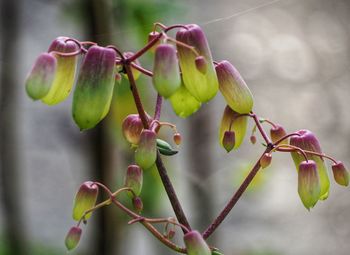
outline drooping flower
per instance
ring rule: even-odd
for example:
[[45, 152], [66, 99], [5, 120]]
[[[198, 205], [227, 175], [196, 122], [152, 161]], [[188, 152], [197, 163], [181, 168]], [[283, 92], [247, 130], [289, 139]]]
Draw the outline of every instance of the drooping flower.
[[335, 181], [340, 185], [344, 186], [348, 186], [349, 184], [349, 173], [342, 162], [340, 161], [338, 161], [338, 162], [332, 165], [332, 170], [334, 178]]
[[143, 129], [143, 124], [139, 115], [140, 114], [130, 114], [123, 120], [122, 127], [122, 131], [125, 138], [129, 143], [136, 145], [139, 143], [141, 133]]
[[80, 240], [82, 232], [82, 229], [78, 227], [74, 226], [76, 227], [72, 227], [67, 234], [67, 235], [65, 239], [65, 245], [68, 251], [73, 250], [78, 244]]
[[97, 199], [98, 193], [98, 186], [94, 183], [90, 181], [87, 181], [82, 184], [79, 189], [74, 199], [73, 208], [73, 215], [72, 215], [74, 220], [78, 221], [84, 216], [84, 218], [87, 219], [91, 217], [91, 213], [86, 214], [85, 217], [84, 214], [85, 212], [90, 209], [95, 205]]
[[235, 144], [235, 132], [233, 131], [226, 131], [224, 132], [223, 141], [223, 146], [227, 152], [229, 152], [234, 148]]
[[[270, 136], [273, 143], [277, 142], [280, 139], [286, 135], [287, 135], [286, 131], [285, 130], [281, 125], [277, 124], [275, 124], [275, 126], [270, 129]], [[284, 139], [280, 144], [288, 144], [288, 139]]]
[[272, 158], [272, 157], [271, 153], [266, 153], [261, 157], [260, 162], [260, 164], [263, 169], [267, 167], [271, 164]]
[[127, 169], [126, 175], [125, 177], [124, 186], [127, 187], [131, 188], [133, 192], [128, 192], [128, 195], [131, 197], [137, 196], [141, 193], [143, 180], [143, 173], [141, 168], [137, 165], [129, 165]]
[[192, 230], [184, 235], [184, 240], [188, 255], [211, 255], [211, 251], [207, 244], [200, 233], [198, 231], [194, 230]]
[[148, 169], [155, 163], [157, 155], [157, 150], [156, 133], [150, 130], [143, 130], [140, 136], [140, 140], [137, 148], [135, 152], [135, 160], [136, 164], [140, 166], [143, 170]]

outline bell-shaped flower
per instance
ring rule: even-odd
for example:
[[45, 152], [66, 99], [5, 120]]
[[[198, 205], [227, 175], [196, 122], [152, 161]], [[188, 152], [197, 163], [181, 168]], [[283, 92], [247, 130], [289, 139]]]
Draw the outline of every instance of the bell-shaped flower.
[[168, 98], [175, 93], [175, 91], [179, 89], [181, 85], [181, 79], [176, 50], [174, 46], [170, 44], [162, 44], [156, 47], [155, 56], [153, 71], [153, 84], [158, 93], [163, 97]]
[[227, 152], [229, 152], [234, 148], [235, 142], [235, 132], [233, 131], [226, 131], [224, 132], [223, 141], [223, 146]]
[[[207, 102], [215, 96], [218, 90], [218, 82], [211, 53], [205, 34], [199, 26], [195, 24], [190, 24], [185, 26], [187, 27], [179, 30], [176, 35], [176, 40], [190, 46], [193, 50], [180, 44], [177, 44], [178, 53], [180, 66], [183, 76], [184, 85], [193, 96], [200, 102]], [[202, 56], [206, 61], [207, 65], [205, 74], [197, 68], [196, 59], [198, 56]], [[193, 51], [197, 51], [197, 54]]]
[[239, 73], [233, 65], [229, 61], [224, 60], [219, 63], [216, 67], [216, 71], [219, 82], [219, 88], [221, 93], [224, 97], [228, 105], [235, 111], [242, 114], [248, 113], [252, 110], [253, 106], [253, 97], [251, 92], [243, 79]]
[[316, 204], [319, 199], [321, 190], [320, 186], [320, 182], [316, 164], [312, 159], [307, 161], [302, 161], [299, 166], [298, 177], [298, 193], [303, 204], [308, 210]]
[[143, 173], [141, 168], [137, 165], [129, 165], [127, 169], [126, 175], [125, 177], [124, 186], [132, 189], [133, 193], [132, 192], [128, 192], [128, 195], [131, 197], [137, 196], [141, 193], [143, 181]]
[[141, 133], [143, 129], [143, 124], [139, 115], [140, 114], [130, 114], [123, 120], [122, 127], [122, 131], [125, 138], [129, 143], [136, 145], [139, 143]]
[[260, 164], [263, 169], [267, 167], [271, 164], [272, 158], [272, 157], [271, 153], [265, 153], [260, 159]]
[[136, 164], [140, 166], [143, 170], [148, 169], [155, 163], [157, 155], [157, 148], [156, 133], [150, 130], [143, 130], [140, 136], [140, 140], [137, 148], [135, 152], [135, 160]]
[[[287, 135], [286, 131], [285, 130], [281, 125], [277, 124], [275, 124], [270, 130], [270, 136], [273, 143], [277, 142], [280, 139]], [[284, 139], [284, 140], [279, 143], [281, 144], [288, 144], [288, 139]]]
[[98, 186], [92, 182], [91, 181], [87, 181], [82, 184], [76, 194], [73, 205], [73, 219], [77, 221], [81, 220], [83, 216], [84, 216], [85, 220], [91, 217], [91, 213], [86, 213], [88, 214], [84, 215], [87, 210], [88, 210], [94, 207], [97, 199], [98, 193]]
[[198, 231], [194, 230], [192, 230], [184, 235], [184, 242], [187, 250], [187, 254], [190, 255], [211, 255], [211, 251], [209, 247], [205, 241], [202, 236]]
[[70, 56], [61, 56], [53, 52], [67, 53], [71, 53], [75, 52], [80, 49], [75, 42], [71, 41], [66, 41], [70, 38], [66, 37], [57, 37], [51, 44], [49, 48], [48, 52], [54, 54], [57, 60], [57, 64], [56, 73], [51, 87], [48, 93], [42, 98], [42, 102], [49, 105], [54, 105], [59, 103], [66, 99], [70, 93], [74, 84], [78, 55]]
[[116, 54], [114, 50], [112, 49], [96, 46], [89, 47], [89, 49], [82, 63], [74, 94], [72, 108], [72, 114], [75, 121], [81, 130], [91, 129], [95, 126], [105, 117], [109, 110], [113, 94], [113, 90], [115, 81], [115, 62]]
[[[297, 133], [301, 136], [292, 136], [290, 139], [290, 145], [292, 145], [301, 148], [301, 149], [319, 153], [322, 154], [322, 151], [318, 140], [312, 132], [308, 130], [299, 130]], [[327, 171], [327, 168], [324, 162], [323, 158], [307, 153], [307, 158], [316, 162], [317, 166], [318, 173], [320, 180], [320, 184], [321, 190], [319, 199], [322, 200], [328, 199], [330, 183]], [[305, 160], [302, 154], [295, 151], [291, 153], [292, 157], [298, 171], [301, 162]]]
[[220, 144], [224, 147], [224, 140], [225, 132], [228, 131], [233, 131], [235, 135], [235, 138], [234, 149], [237, 149], [242, 143], [246, 133], [247, 127], [247, 116], [243, 116], [238, 113], [234, 111], [228, 106], [226, 106], [226, 107], [223, 114], [219, 131], [219, 140]]
[[332, 170], [334, 178], [335, 181], [340, 185], [344, 186], [348, 186], [349, 184], [349, 173], [342, 162], [338, 161], [338, 162], [332, 165]]
[[30, 97], [34, 100], [42, 99], [49, 91], [53, 83], [56, 72], [57, 67], [57, 63], [56, 59], [53, 55], [46, 53], [42, 53], [36, 60], [34, 65], [26, 80], [26, 91], [29, 97]]
[[72, 227], [67, 234], [65, 240], [65, 245], [68, 251], [73, 250], [78, 244], [80, 240], [82, 232], [82, 229], [78, 227], [74, 226], [76, 227]]

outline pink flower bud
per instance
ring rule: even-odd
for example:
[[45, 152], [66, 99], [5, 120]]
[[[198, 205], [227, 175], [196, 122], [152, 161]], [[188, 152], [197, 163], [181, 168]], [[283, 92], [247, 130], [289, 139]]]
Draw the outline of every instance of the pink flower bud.
[[180, 88], [181, 84], [181, 80], [177, 57], [176, 50], [174, 46], [170, 44], [162, 44], [156, 47], [153, 74], [153, 84], [158, 93], [163, 97], [167, 98], [174, 94], [176, 90]]
[[173, 137], [173, 139], [176, 145], [180, 145], [182, 140], [181, 134], [179, 133], [175, 133]]
[[143, 203], [141, 198], [139, 197], [136, 197], [132, 198], [132, 200], [133, 206], [135, 210], [137, 213], [141, 213], [143, 209]]
[[239, 73], [231, 63], [227, 61], [221, 61], [216, 67], [216, 71], [219, 82], [219, 88], [227, 103], [233, 110], [241, 114], [248, 113], [252, 110], [253, 106], [253, 97], [248, 87], [243, 79]]
[[82, 184], [77, 192], [74, 200], [73, 211], [73, 219], [77, 221], [81, 220], [83, 216], [86, 220], [87, 219], [91, 217], [91, 213], [86, 214], [85, 217], [84, 214], [85, 212], [90, 209], [94, 207], [97, 199], [98, 193], [98, 186], [92, 182], [91, 181], [87, 181]]
[[204, 75], [199, 69], [198, 71], [195, 60], [198, 55], [188, 48], [178, 44], [177, 46], [180, 66], [182, 71], [184, 84], [188, 91], [200, 102], [206, 102], [213, 98], [216, 94], [218, 89], [218, 82], [209, 46], [205, 34], [199, 26], [195, 24], [186, 25], [187, 29], [184, 28], [179, 30], [176, 35], [176, 40], [193, 47], [199, 55], [205, 59], [207, 63], [207, 69]]
[[[138, 196], [141, 192], [143, 180], [143, 173], [141, 169], [138, 165], [129, 165], [126, 174], [125, 179], [124, 186], [127, 187], [131, 188], [136, 196]], [[130, 197], [134, 197], [134, 196], [132, 192], [128, 192], [128, 194]]]
[[143, 130], [141, 133], [138, 147], [135, 152], [135, 161], [143, 170], [148, 169], [155, 163], [157, 155], [156, 138], [156, 133], [150, 130]]
[[235, 132], [233, 131], [225, 131], [224, 133], [223, 140], [222, 142], [223, 146], [227, 152], [229, 152], [234, 148], [235, 142]]
[[272, 159], [272, 155], [270, 153], [266, 153], [261, 157], [260, 162], [260, 164], [263, 169], [267, 167], [271, 164]]
[[[284, 128], [280, 125], [276, 124], [275, 126], [270, 129], [270, 136], [273, 143], [277, 142], [278, 140], [287, 135], [287, 134]], [[288, 139], [284, 139], [280, 144], [288, 144]]]
[[349, 174], [347, 170], [342, 162], [338, 161], [337, 163], [332, 165], [332, 168], [334, 179], [338, 184], [344, 186], [348, 186], [349, 184]]
[[[313, 152], [322, 153], [321, 147], [317, 138], [311, 131], [307, 130], [300, 130], [297, 132], [301, 136], [292, 136], [290, 139], [290, 144], [294, 146], [298, 147], [304, 150], [313, 151]], [[307, 158], [316, 162], [317, 166], [318, 173], [320, 180], [320, 184], [321, 190], [319, 199], [324, 200], [328, 197], [329, 193], [330, 182], [329, 179], [326, 166], [322, 158], [318, 156], [307, 154]], [[301, 162], [305, 160], [303, 156], [296, 152], [292, 152], [291, 154], [297, 169], [298, 170]]]
[[57, 62], [55, 57], [50, 54], [46, 53], [42, 53], [36, 60], [34, 65], [31, 71], [26, 80], [26, 89], [28, 96], [32, 98], [33, 100], [37, 100], [43, 98], [49, 91], [53, 83], [54, 78], [56, 73], [57, 66]]
[[143, 125], [141, 120], [139, 116], [139, 114], [130, 114], [123, 120], [122, 127], [123, 134], [126, 140], [130, 143], [135, 145], [139, 143], [141, 133], [143, 129]]
[[316, 163], [312, 160], [307, 161], [309, 162], [305, 161], [301, 162], [299, 166], [298, 179], [298, 192], [301, 199], [304, 205], [308, 210], [313, 207], [317, 202], [319, 200], [321, 188], [320, 190], [320, 184], [319, 177]]
[[257, 140], [255, 135], [251, 135], [250, 138], [251, 143], [254, 144], [255, 144]]
[[201, 72], [204, 76], [206, 74], [208, 67], [208, 66], [207, 62], [203, 56], [199, 56], [195, 58], [195, 63], [197, 70]]
[[192, 230], [184, 235], [184, 240], [188, 255], [211, 255], [211, 251], [207, 244], [200, 233], [198, 231], [194, 230]]
[[72, 227], [67, 234], [67, 235], [65, 239], [65, 245], [68, 250], [69, 251], [74, 249], [78, 244], [80, 240], [82, 232], [81, 228], [77, 227]]

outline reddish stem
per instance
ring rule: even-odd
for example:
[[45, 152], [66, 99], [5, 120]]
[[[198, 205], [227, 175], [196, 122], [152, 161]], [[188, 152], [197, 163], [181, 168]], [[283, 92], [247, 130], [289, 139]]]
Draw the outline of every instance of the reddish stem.
[[139, 71], [144, 74], [151, 77], [153, 76], [153, 73], [150, 71], [138, 65], [133, 62], [131, 62], [131, 66]]
[[162, 96], [158, 94], [157, 97], [156, 105], [155, 107], [154, 120], [158, 120], [160, 119], [162, 104]]
[[268, 147], [274, 146], [273, 145], [270, 139], [264, 130], [257, 116], [257, 115], [252, 112], [251, 113], [249, 116], [251, 116], [254, 120], [256, 125], [263, 138], [267, 144]]

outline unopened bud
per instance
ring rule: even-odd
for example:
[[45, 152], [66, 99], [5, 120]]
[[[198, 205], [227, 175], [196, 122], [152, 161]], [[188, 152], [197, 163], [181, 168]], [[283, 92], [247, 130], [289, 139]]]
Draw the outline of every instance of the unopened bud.
[[79, 189], [75, 196], [73, 208], [73, 219], [77, 221], [81, 220], [83, 215], [85, 220], [91, 217], [91, 213], [84, 215], [85, 213], [89, 209], [93, 208], [96, 202], [98, 194], [98, 187], [94, 182], [88, 181], [82, 184]]
[[[137, 196], [141, 193], [143, 180], [143, 173], [141, 168], [137, 165], [129, 165], [127, 169], [124, 185], [126, 187], [127, 187], [131, 188], [135, 195]], [[132, 192], [128, 192], [128, 194], [130, 197], [134, 197], [133, 193]]]
[[184, 235], [184, 240], [188, 255], [211, 255], [211, 251], [207, 244], [200, 233], [198, 231], [194, 230], [192, 230]]
[[156, 133], [150, 130], [143, 130], [141, 133], [138, 147], [135, 152], [135, 161], [143, 170], [148, 169], [155, 163], [157, 155], [157, 150]]
[[257, 140], [256, 136], [255, 135], [251, 135], [250, 138], [250, 142], [253, 144], [255, 144]]
[[[155, 31], [153, 31], [149, 33], [148, 38], [148, 42], [150, 42], [156, 38], [159, 37], [159, 32]], [[159, 44], [159, 39], [158, 41], [155, 45], [150, 48], [150, 51], [154, 53], [156, 48]]]
[[173, 135], [173, 139], [176, 145], [180, 145], [182, 140], [181, 134], [180, 133], [176, 133]]
[[82, 232], [82, 229], [78, 227], [74, 226], [76, 227], [72, 227], [67, 234], [66, 238], [65, 239], [65, 245], [68, 251], [73, 250], [78, 244], [80, 240]]
[[227, 152], [229, 152], [234, 148], [235, 144], [235, 132], [233, 131], [225, 131], [224, 133], [223, 140], [222, 142], [223, 146]]
[[141, 198], [139, 197], [136, 197], [132, 198], [132, 200], [133, 206], [135, 210], [137, 213], [141, 213], [143, 209], [143, 203]]
[[153, 74], [153, 84], [158, 93], [163, 97], [168, 98], [175, 93], [175, 91], [179, 89], [181, 85], [180, 69], [179, 68], [177, 56], [175, 47], [170, 44], [162, 44], [156, 47]]
[[[275, 124], [275, 126], [270, 129], [270, 136], [273, 143], [277, 142], [278, 140], [287, 135], [286, 131], [285, 130], [281, 125]], [[284, 139], [280, 144], [288, 144], [288, 139]]]
[[203, 56], [199, 56], [195, 58], [195, 63], [197, 70], [201, 72], [204, 76], [206, 74], [208, 66], [207, 62]]
[[171, 229], [170, 229], [167, 234], [167, 238], [170, 240], [174, 237], [176, 233], [175, 230]]
[[348, 186], [349, 184], [349, 173], [342, 162], [338, 161], [337, 163], [332, 165], [332, 170], [334, 178], [335, 181], [340, 185], [344, 186]]
[[260, 162], [260, 164], [263, 169], [267, 167], [271, 164], [272, 158], [272, 157], [271, 153], [266, 153], [261, 157]]
[[304, 161], [300, 163], [299, 167], [298, 178], [298, 192], [302, 202], [304, 205], [308, 210], [313, 207], [317, 202], [319, 200], [321, 188], [320, 190], [320, 184], [318, 172], [316, 163], [312, 160], [307, 160], [309, 161]]
[[123, 120], [122, 127], [122, 131], [125, 138], [128, 142], [135, 145], [139, 143], [141, 133], [143, 129], [143, 125], [140, 117], [139, 114], [130, 114]]
[[117, 72], [115, 75], [115, 79], [119, 85], [120, 83], [121, 85], [122, 78], [121, 74]]
[[33, 100], [37, 100], [43, 98], [49, 91], [53, 83], [54, 77], [56, 73], [57, 66], [57, 62], [55, 57], [50, 54], [46, 53], [42, 53], [36, 60], [34, 65], [31, 71], [26, 80], [26, 89], [28, 96], [32, 98]]
[[231, 63], [227, 61], [221, 61], [216, 67], [216, 71], [219, 82], [219, 88], [227, 103], [233, 110], [241, 114], [245, 114], [250, 112], [253, 107], [253, 97], [251, 92], [243, 79], [239, 73]]

